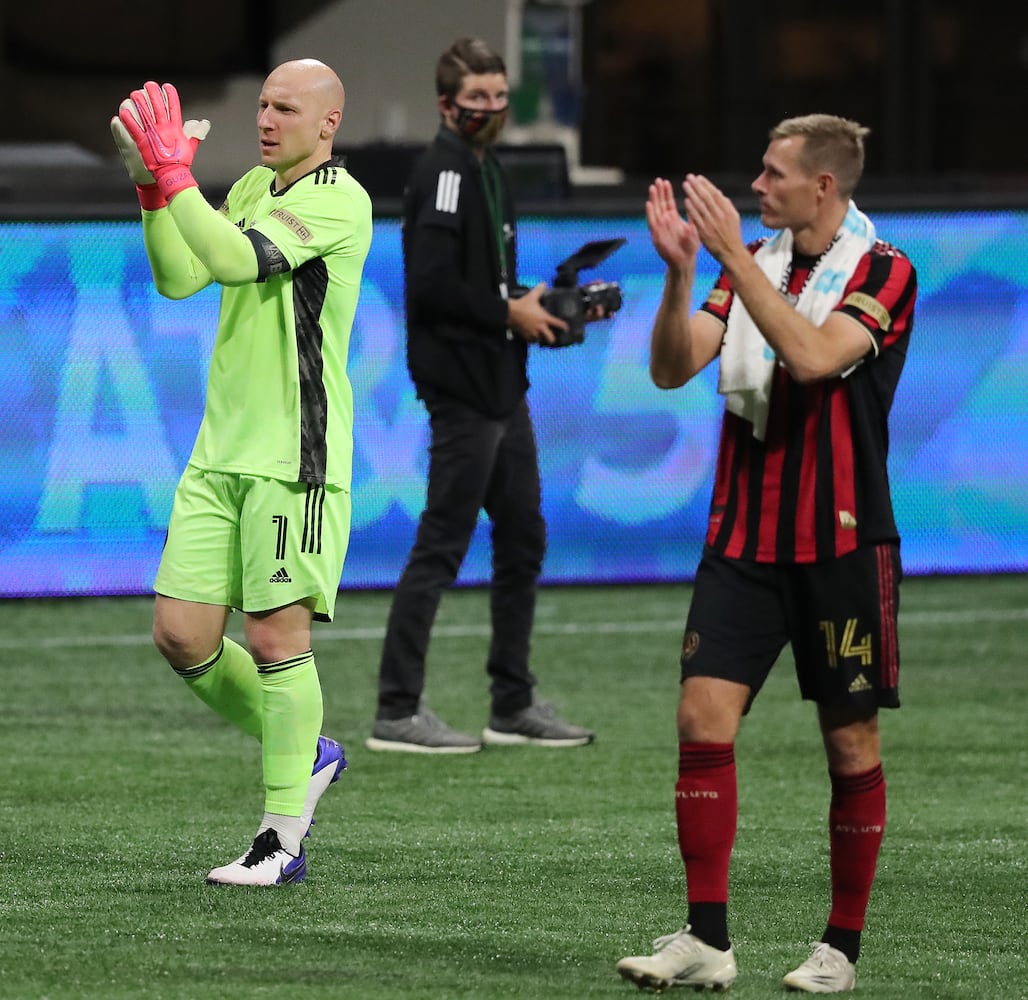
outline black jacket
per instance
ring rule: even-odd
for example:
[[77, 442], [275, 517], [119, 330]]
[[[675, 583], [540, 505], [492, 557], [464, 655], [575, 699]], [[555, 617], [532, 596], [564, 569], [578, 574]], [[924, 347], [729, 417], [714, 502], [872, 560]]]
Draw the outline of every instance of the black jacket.
[[[455, 397], [489, 417], [507, 417], [527, 391], [527, 342], [507, 329], [507, 306], [502, 289], [516, 287], [515, 219], [509, 190], [496, 157], [489, 150], [481, 163], [466, 142], [456, 133], [442, 126], [433, 142], [416, 163], [405, 190], [403, 242], [407, 323], [407, 362], [420, 398], [441, 394]], [[503, 233], [499, 233], [489, 211], [484, 173], [493, 171], [489, 176], [498, 179]], [[503, 240], [503, 254], [498, 253], [498, 240]]]

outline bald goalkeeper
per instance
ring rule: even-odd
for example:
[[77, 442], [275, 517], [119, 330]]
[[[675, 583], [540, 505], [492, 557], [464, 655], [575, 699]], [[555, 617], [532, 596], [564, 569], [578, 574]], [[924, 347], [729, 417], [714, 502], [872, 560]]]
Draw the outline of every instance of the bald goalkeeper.
[[[154, 641], [172, 668], [202, 701], [261, 745], [265, 812], [251, 846], [236, 860], [210, 871], [207, 882], [225, 885], [279, 885], [303, 881], [307, 865], [304, 845], [318, 800], [346, 766], [342, 746], [322, 734], [322, 692], [311, 644], [312, 620], [331, 621], [350, 532], [353, 401], [346, 370], [349, 339], [372, 228], [368, 193], [331, 156], [344, 105], [344, 87], [331, 68], [313, 59], [280, 64], [263, 83], [256, 114], [260, 162], [233, 185], [219, 211], [206, 202], [191, 172], [192, 159], [209, 123], [182, 120], [178, 94], [173, 85], [148, 82], [123, 102], [110, 128], [139, 194], [144, 244], [158, 292], [169, 299], [184, 299], [215, 283], [222, 285], [218, 329], [210, 363], [204, 417], [176, 495], [155, 586]], [[246, 648], [224, 635], [230, 610], [242, 611]]]

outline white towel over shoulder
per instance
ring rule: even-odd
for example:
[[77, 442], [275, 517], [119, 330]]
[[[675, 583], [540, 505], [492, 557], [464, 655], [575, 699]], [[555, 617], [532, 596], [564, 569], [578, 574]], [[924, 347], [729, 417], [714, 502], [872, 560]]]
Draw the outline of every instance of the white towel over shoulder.
[[[720, 359], [718, 391], [725, 396], [727, 410], [753, 423], [753, 435], [762, 441], [765, 437], [775, 359], [774, 353], [737, 296], [730, 309]], [[847, 213], [832, 245], [815, 266], [796, 304], [796, 309], [816, 326], [822, 324], [838, 302], [861, 257], [875, 242], [875, 227], [851, 200]], [[774, 286], [780, 287], [793, 255], [792, 231], [784, 229], [757, 250], [754, 259]]]

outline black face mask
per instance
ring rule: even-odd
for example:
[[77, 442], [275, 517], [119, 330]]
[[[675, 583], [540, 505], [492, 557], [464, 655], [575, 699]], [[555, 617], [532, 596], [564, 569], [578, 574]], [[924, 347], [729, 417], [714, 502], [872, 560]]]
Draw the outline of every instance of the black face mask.
[[453, 102], [451, 106], [457, 109], [456, 125], [458, 132], [468, 140], [478, 145], [486, 145], [495, 141], [505, 124], [508, 110], [508, 106], [498, 109], [483, 109], [466, 107]]

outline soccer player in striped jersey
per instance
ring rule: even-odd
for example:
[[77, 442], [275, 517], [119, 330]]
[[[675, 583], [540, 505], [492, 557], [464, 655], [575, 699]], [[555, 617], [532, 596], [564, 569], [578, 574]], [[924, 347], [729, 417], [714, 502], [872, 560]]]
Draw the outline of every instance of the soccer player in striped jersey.
[[[898, 707], [897, 606], [901, 568], [887, 472], [888, 414], [905, 359], [915, 310], [916, 274], [907, 256], [878, 237], [872, 223], [851, 200], [863, 169], [866, 127], [839, 117], [817, 114], [784, 120], [771, 130], [761, 172], [753, 183], [763, 223], [776, 234], [745, 246], [736, 208], [708, 178], [690, 173], [684, 180], [684, 219], [669, 182], [659, 178], [650, 186], [646, 212], [652, 243], [666, 266], [665, 285], [651, 334], [650, 373], [658, 388], [676, 389], [719, 358], [719, 389], [726, 399], [706, 542], [698, 569], [681, 652], [681, 691], [677, 713], [679, 768], [675, 799], [679, 845], [685, 868], [688, 910], [683, 929], [656, 940], [654, 954], [621, 959], [619, 974], [643, 988], [725, 988], [737, 977], [727, 918], [729, 862], [734, 846], [738, 808], [734, 746], [739, 727], [785, 644], [793, 650], [801, 696], [816, 703], [829, 777], [830, 904], [824, 933], [809, 958], [784, 978], [786, 989], [816, 993], [851, 991], [885, 821], [885, 785], [881, 764], [878, 709]], [[720, 275], [701, 308], [689, 315], [696, 261], [702, 246], [722, 265]]]
[[[350, 334], [372, 228], [370, 198], [331, 154], [344, 103], [344, 89], [333, 69], [315, 60], [296, 60], [273, 69], [260, 92], [256, 121], [261, 162], [233, 185], [219, 211], [205, 201], [189, 169], [197, 142], [183, 124], [175, 87], [149, 82], [123, 103], [111, 129], [139, 191], [144, 242], [158, 292], [174, 300], [191, 296], [215, 282], [222, 286], [218, 329], [209, 368], [205, 411], [189, 461], [177, 488], [165, 546], [155, 582], [154, 642], [172, 667], [202, 701], [261, 744], [266, 809], [252, 845], [238, 860], [210, 871], [208, 883], [237, 885], [277, 885], [302, 881], [306, 874], [305, 840], [318, 799], [346, 765], [342, 747], [320, 733], [323, 717], [322, 690], [311, 647], [311, 620], [331, 620], [349, 536], [353, 403], [346, 367]], [[223, 634], [230, 610], [241, 610], [247, 649]]]

